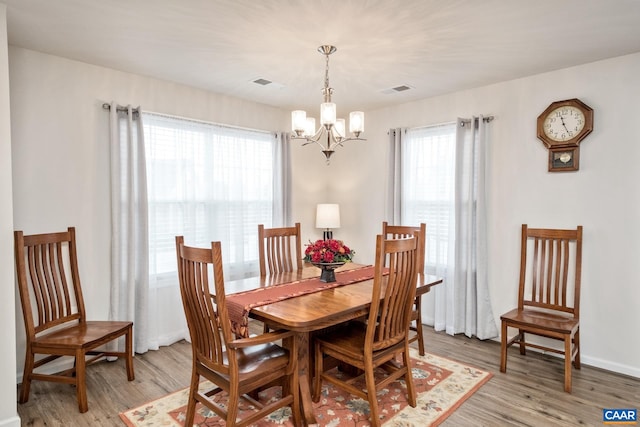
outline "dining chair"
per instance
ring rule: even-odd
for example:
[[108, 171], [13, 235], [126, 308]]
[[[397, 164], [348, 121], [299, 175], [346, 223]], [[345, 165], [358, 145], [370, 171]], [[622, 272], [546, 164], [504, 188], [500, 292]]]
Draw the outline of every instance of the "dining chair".
[[[531, 347], [564, 355], [564, 390], [570, 393], [572, 388], [572, 362], [576, 369], [580, 369], [580, 318], [579, 314], [582, 256], [582, 225], [574, 230], [546, 229], [534, 229], [522, 224], [520, 274], [517, 307], [501, 316], [501, 353], [500, 372], [506, 372], [508, 347], [518, 342], [521, 356], [526, 354], [526, 347]], [[531, 334], [563, 341], [563, 349], [526, 341], [525, 334]], [[518, 329], [518, 334], [509, 340], [507, 335], [509, 327]]]
[[[390, 225], [385, 221], [382, 226], [382, 235], [386, 238], [391, 238], [393, 239], [411, 237], [414, 233], [418, 233], [418, 251], [417, 256], [418, 274], [423, 276], [424, 272], [426, 241], [426, 224], [422, 223], [417, 227], [410, 226]], [[415, 322], [415, 326], [410, 326], [410, 330], [417, 333], [410, 337], [410, 342], [418, 341], [418, 349], [421, 356], [425, 355], [425, 350], [424, 337], [422, 328], [421, 301], [421, 296], [416, 296], [412, 312], [412, 321]]]
[[[18, 401], [23, 404], [29, 400], [31, 382], [35, 380], [75, 384], [79, 410], [82, 414], [88, 410], [86, 387], [86, 366], [110, 356], [121, 357], [125, 359], [127, 377], [130, 382], [134, 380], [132, 337], [133, 322], [127, 321], [87, 321], [77, 261], [77, 248], [74, 227], [69, 227], [67, 231], [33, 235], [26, 235], [20, 230], [14, 232], [15, 258], [19, 291], [26, 333], [26, 351], [23, 377]], [[51, 374], [33, 371], [47, 364], [48, 372], [57, 369], [49, 363], [67, 355], [74, 359], [73, 367]], [[124, 336], [124, 351], [106, 351], [103, 346], [120, 338]], [[36, 360], [36, 355], [45, 355]]]
[[259, 261], [260, 271], [260, 275], [275, 274], [297, 270], [301, 270], [303, 266], [302, 261], [302, 249], [300, 229], [300, 223], [295, 223], [294, 227], [265, 228], [263, 224], [258, 224]]
[[[372, 301], [366, 321], [352, 321], [324, 334], [314, 337], [314, 374], [313, 401], [318, 402], [321, 394], [323, 380], [369, 401], [371, 426], [380, 426], [380, 421], [376, 392], [394, 381], [404, 377], [409, 403], [412, 407], [416, 407], [416, 394], [412, 376], [409, 352], [409, 325], [411, 321], [411, 308], [416, 294], [417, 256], [418, 241], [416, 237], [386, 240], [382, 235], [378, 235], [376, 241], [376, 257], [372, 290]], [[334, 375], [335, 370], [324, 370], [324, 354], [356, 369], [356, 376], [346, 375], [353, 369], [343, 369], [339, 375]], [[376, 383], [374, 372], [376, 368], [383, 368], [387, 374], [382, 380]], [[366, 391], [354, 384], [362, 378], [366, 381]], [[386, 263], [384, 258], [388, 258], [388, 276], [383, 274]], [[398, 355], [403, 355], [398, 362]]]
[[[232, 333], [226, 303], [220, 242], [212, 242], [210, 248], [197, 248], [185, 246], [183, 236], [176, 236], [176, 248], [181, 296], [191, 339], [192, 351], [192, 371], [185, 425], [193, 426], [196, 404], [199, 402], [225, 420], [227, 426], [248, 426], [282, 407], [291, 406], [294, 425], [301, 425], [298, 384], [297, 361], [297, 348], [291, 331], [275, 331], [248, 338], [236, 339]], [[272, 385], [280, 385], [282, 389], [281, 397], [276, 400], [264, 402], [258, 401], [256, 391]], [[242, 399], [257, 409], [238, 419], [238, 405]], [[198, 390], [201, 378], [209, 379], [215, 386], [208, 390]], [[225, 405], [216, 403], [213, 397], [223, 391], [229, 395]], [[274, 343], [279, 340], [286, 340], [288, 350]], [[213, 277], [214, 287], [210, 288], [210, 277]]]

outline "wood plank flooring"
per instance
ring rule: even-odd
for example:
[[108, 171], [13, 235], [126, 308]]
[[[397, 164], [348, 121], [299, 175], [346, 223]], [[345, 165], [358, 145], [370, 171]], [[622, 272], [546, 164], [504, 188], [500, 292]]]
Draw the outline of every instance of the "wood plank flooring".
[[[493, 378], [463, 404], [441, 425], [445, 427], [476, 426], [602, 426], [602, 408], [640, 408], [640, 379], [613, 373], [584, 365], [581, 370], [573, 370], [573, 394], [563, 392], [563, 362], [560, 358], [528, 352], [527, 356], [521, 356], [516, 347], [510, 348], [506, 375], [499, 372], [500, 347], [499, 343], [434, 332], [432, 328], [424, 327], [427, 351], [487, 370], [494, 374]], [[123, 426], [118, 413], [188, 386], [191, 368], [191, 352], [189, 343], [180, 342], [134, 358], [136, 380], [127, 382], [123, 361], [98, 363], [90, 367], [87, 372], [89, 411], [84, 414], [78, 413], [75, 389], [70, 385], [39, 382], [32, 383], [30, 401], [17, 407], [23, 426]]]

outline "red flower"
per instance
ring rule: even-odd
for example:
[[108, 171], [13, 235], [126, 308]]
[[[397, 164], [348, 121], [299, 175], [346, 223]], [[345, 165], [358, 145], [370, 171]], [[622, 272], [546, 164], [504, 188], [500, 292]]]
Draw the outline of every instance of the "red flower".
[[318, 240], [315, 242], [309, 242], [305, 251], [305, 255], [304, 260], [310, 262], [316, 263], [347, 262], [351, 261], [354, 254], [355, 253], [340, 240], [328, 239], [330, 240]]

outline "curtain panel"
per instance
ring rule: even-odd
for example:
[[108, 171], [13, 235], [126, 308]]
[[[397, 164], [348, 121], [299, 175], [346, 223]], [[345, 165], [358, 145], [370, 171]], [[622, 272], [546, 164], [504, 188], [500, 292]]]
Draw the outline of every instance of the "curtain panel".
[[111, 244], [111, 273], [110, 320], [134, 321], [134, 352], [141, 353], [148, 351], [148, 340], [149, 322], [148, 313], [149, 283], [147, 201], [146, 168], [143, 126], [139, 107], [134, 109], [130, 106], [123, 108], [112, 102], [110, 108], [111, 196], [112, 239]]
[[463, 333], [483, 339], [495, 337], [497, 333], [489, 297], [487, 278], [485, 198], [486, 124], [481, 116], [452, 123], [395, 131], [403, 135], [399, 138], [390, 131], [390, 167], [388, 191], [388, 220], [395, 224], [415, 226], [423, 222], [427, 225], [425, 271], [444, 278], [444, 283], [426, 296], [423, 306], [423, 319], [437, 330], [444, 330], [450, 334]]

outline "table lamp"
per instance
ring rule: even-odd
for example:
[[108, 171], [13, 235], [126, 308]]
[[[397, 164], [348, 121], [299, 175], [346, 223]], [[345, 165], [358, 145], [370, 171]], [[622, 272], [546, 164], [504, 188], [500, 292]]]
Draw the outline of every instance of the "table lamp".
[[340, 228], [340, 221], [339, 204], [318, 204], [316, 214], [316, 228], [324, 228], [323, 236], [324, 240], [333, 239], [331, 228]]

